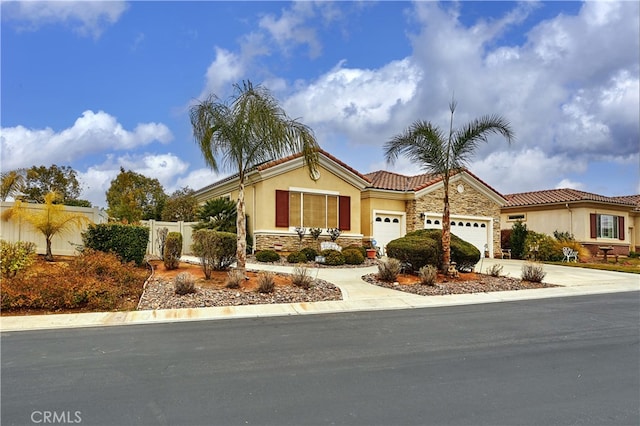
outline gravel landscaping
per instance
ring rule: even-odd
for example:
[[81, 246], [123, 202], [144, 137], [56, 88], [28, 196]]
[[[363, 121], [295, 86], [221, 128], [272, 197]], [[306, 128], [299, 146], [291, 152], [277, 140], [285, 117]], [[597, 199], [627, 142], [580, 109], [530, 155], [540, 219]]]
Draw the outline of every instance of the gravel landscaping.
[[398, 277], [398, 281], [392, 283], [379, 280], [376, 274], [370, 274], [362, 276], [363, 280], [371, 284], [396, 290], [426, 296], [473, 293], [484, 293], [488, 292], [522, 290], [557, 287], [557, 285], [542, 283], [523, 281], [519, 279], [503, 276], [499, 277], [495, 277], [488, 275], [472, 273], [461, 274], [459, 278], [455, 279], [448, 279], [440, 275], [435, 285], [431, 286], [423, 285], [419, 284], [416, 277], [402, 274]]

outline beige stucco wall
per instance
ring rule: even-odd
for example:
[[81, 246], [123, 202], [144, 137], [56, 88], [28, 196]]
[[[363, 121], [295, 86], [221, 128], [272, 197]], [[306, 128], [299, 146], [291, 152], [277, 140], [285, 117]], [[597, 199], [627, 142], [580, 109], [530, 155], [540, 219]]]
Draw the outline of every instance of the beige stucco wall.
[[361, 199], [361, 227], [365, 240], [370, 240], [373, 236], [373, 229], [374, 211], [394, 212], [403, 213], [406, 211], [406, 201], [402, 199], [396, 199], [382, 198], [386, 195], [382, 193], [370, 193], [366, 192], [365, 198]]

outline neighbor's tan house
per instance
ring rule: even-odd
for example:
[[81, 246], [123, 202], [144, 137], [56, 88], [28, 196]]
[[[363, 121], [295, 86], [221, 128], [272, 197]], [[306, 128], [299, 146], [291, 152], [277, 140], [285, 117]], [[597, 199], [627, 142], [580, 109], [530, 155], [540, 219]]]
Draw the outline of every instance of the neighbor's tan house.
[[553, 236], [554, 231], [570, 232], [574, 238], [594, 254], [600, 252], [599, 247], [612, 247], [611, 254], [628, 255], [630, 250], [640, 251], [640, 195], [609, 197], [572, 189], [555, 189], [504, 195], [508, 203], [502, 208], [501, 229], [510, 229], [517, 220], [527, 225], [527, 229]]
[[[261, 164], [248, 173], [245, 185], [245, 198], [249, 232], [253, 236], [254, 250], [271, 249], [286, 251], [298, 250], [300, 245], [296, 227], [318, 227], [324, 230], [320, 240], [328, 240], [327, 228], [337, 228], [342, 231], [337, 243], [343, 246], [354, 244], [368, 246], [373, 241], [383, 250], [388, 242], [416, 229], [442, 228], [443, 184], [441, 179], [427, 174], [408, 176], [385, 171], [362, 174], [324, 150], [319, 150], [319, 172], [311, 179], [300, 154]], [[500, 213], [507, 199], [467, 170], [453, 175], [450, 180], [451, 232], [475, 245], [481, 252], [491, 256], [500, 252]], [[233, 175], [196, 191], [195, 196], [200, 204], [219, 197], [237, 200], [238, 176]], [[315, 244], [307, 231], [303, 245], [310, 246]]]

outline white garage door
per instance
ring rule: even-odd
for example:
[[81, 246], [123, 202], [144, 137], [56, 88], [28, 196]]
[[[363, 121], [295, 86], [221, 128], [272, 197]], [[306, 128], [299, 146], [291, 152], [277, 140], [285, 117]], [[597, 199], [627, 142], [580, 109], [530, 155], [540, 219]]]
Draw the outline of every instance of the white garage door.
[[[485, 244], [490, 248], [489, 220], [482, 218], [457, 217], [453, 215], [451, 217], [451, 233], [464, 240], [474, 245], [480, 252], [483, 256], [485, 248]], [[441, 216], [436, 217], [428, 214], [425, 220], [425, 229], [442, 229], [441, 220]]]
[[383, 254], [384, 254], [384, 250], [388, 242], [401, 237], [402, 227], [401, 228], [402, 217], [401, 215], [387, 214], [375, 214], [374, 220], [373, 233], [375, 239], [378, 247], [380, 247]]

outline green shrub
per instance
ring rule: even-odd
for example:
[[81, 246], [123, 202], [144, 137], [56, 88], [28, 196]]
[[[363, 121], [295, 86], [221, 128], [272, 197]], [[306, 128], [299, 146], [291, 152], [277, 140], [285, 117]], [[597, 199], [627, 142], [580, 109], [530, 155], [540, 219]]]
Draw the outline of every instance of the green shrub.
[[424, 285], [433, 286], [435, 285], [437, 278], [437, 268], [432, 265], [427, 265], [420, 268], [418, 272], [418, 275], [420, 279], [420, 284]]
[[537, 264], [528, 262], [522, 265], [522, 274], [521, 278], [523, 281], [536, 282], [541, 282], [546, 275], [541, 264]]
[[280, 255], [276, 252], [273, 250], [261, 250], [256, 253], [256, 260], [260, 261], [261, 262], [275, 262], [280, 260]]
[[[399, 258], [404, 264], [409, 263], [414, 272], [420, 269], [419, 268], [428, 264], [436, 265], [440, 269], [442, 269], [442, 231], [437, 229], [431, 229], [427, 230], [423, 229], [407, 233], [405, 237], [394, 241], [402, 240], [404, 238], [419, 240], [409, 242], [407, 250], [397, 253], [405, 258]], [[480, 258], [480, 252], [476, 247], [451, 233], [450, 251], [451, 255], [451, 261], [456, 263], [456, 268], [461, 271], [472, 270]], [[424, 239], [431, 241], [426, 244], [429, 248], [421, 250], [420, 247], [425, 246]], [[389, 254], [389, 245], [387, 245], [387, 253], [389, 256], [396, 257]]]
[[359, 265], [363, 263], [365, 258], [360, 250], [353, 248], [349, 248], [342, 251], [342, 253], [345, 259], [345, 264], [355, 265]]
[[561, 261], [564, 256], [562, 252], [562, 245], [574, 244], [573, 243], [561, 242], [545, 234], [539, 233], [532, 231], [528, 231], [525, 241], [525, 253], [535, 257], [535, 260], [544, 261]]
[[182, 245], [183, 241], [181, 233], [177, 232], [169, 232], [166, 237], [163, 255], [163, 261], [166, 269], [169, 270], [177, 269], [179, 267], [180, 259], [182, 252]]
[[187, 272], [183, 272], [176, 275], [174, 279], [174, 283], [175, 293], [179, 295], [183, 295], [197, 292], [196, 291], [195, 284], [195, 277]]
[[378, 263], [378, 278], [383, 281], [390, 282], [396, 281], [397, 277], [401, 270], [401, 262], [397, 259], [393, 258], [389, 258]]
[[223, 270], [227, 268], [236, 260], [237, 240], [236, 234], [206, 229], [200, 229], [193, 233], [192, 237], [193, 241], [192, 248], [193, 253], [200, 258], [204, 274], [206, 279], [211, 279], [211, 270]]
[[291, 279], [293, 284], [298, 287], [305, 289], [309, 289], [312, 285], [314, 280], [308, 273], [308, 269], [304, 266], [296, 266], [293, 270], [292, 277]]
[[510, 238], [510, 243], [512, 258], [517, 259], [523, 259], [526, 253], [525, 250], [525, 241], [528, 231], [526, 225], [520, 221], [516, 221], [512, 227]]
[[245, 281], [245, 275], [242, 270], [235, 269], [228, 272], [227, 276], [226, 285], [227, 288], [235, 289], [240, 288], [242, 282]]
[[628, 257], [634, 259], [640, 257], [640, 253], [634, 251], [630, 251]]
[[358, 251], [362, 254], [363, 258], [366, 258], [367, 254], [366, 253], [366, 248], [360, 245], [352, 244], [348, 246], [344, 248], [343, 247], [343, 252], [346, 250], [354, 249]]
[[422, 267], [428, 264], [440, 265], [440, 258], [438, 255], [437, 245], [436, 240], [419, 236], [410, 236], [409, 234], [405, 237], [393, 240], [387, 244], [386, 250], [387, 256], [398, 260], [403, 264], [411, 271], [417, 271]]
[[258, 279], [258, 292], [263, 293], [271, 293], [274, 291], [275, 287], [274, 273], [269, 271], [259, 272]]
[[340, 251], [331, 249], [323, 250], [321, 254], [325, 259], [324, 264], [334, 266], [342, 265], [345, 264], [345, 257]]
[[313, 248], [309, 247], [304, 247], [300, 252], [304, 254], [306, 257], [308, 262], [309, 261], [315, 261], [316, 256], [318, 256], [318, 251]]
[[292, 263], [306, 263], [307, 261], [307, 257], [304, 253], [300, 252], [291, 252], [287, 257], [287, 262]]
[[36, 245], [31, 242], [24, 242], [20, 241], [13, 243], [2, 240], [0, 240], [0, 269], [3, 277], [7, 278], [16, 276], [20, 272], [26, 269], [34, 262], [36, 255], [35, 256]]
[[149, 238], [149, 228], [141, 226], [116, 223], [107, 223], [103, 224], [90, 224], [85, 232], [82, 233], [83, 244], [87, 248], [108, 253], [114, 253], [119, 256], [122, 261], [126, 263], [133, 261], [138, 265], [143, 264]]

